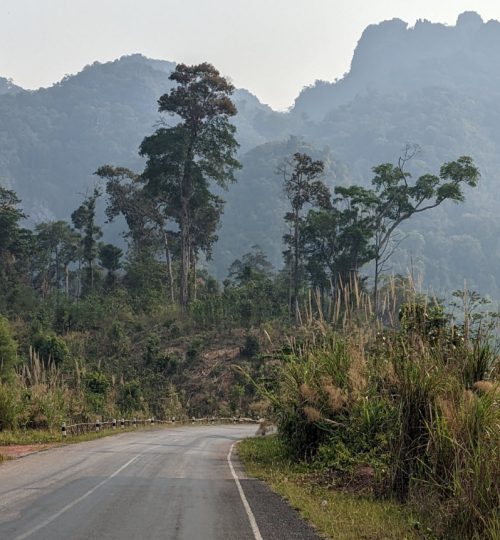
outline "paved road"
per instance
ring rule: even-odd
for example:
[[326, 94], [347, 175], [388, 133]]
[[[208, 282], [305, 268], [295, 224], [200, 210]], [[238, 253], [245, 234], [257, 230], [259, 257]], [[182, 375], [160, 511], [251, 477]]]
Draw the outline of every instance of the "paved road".
[[312, 530], [300, 520], [297, 513], [259, 481], [244, 478], [235, 456], [228, 460], [228, 454], [234, 441], [254, 434], [255, 426], [229, 426], [183, 427], [123, 434], [94, 441], [67, 446], [32, 455], [0, 465], [0, 540], [157, 540], [259, 540], [318, 539]]

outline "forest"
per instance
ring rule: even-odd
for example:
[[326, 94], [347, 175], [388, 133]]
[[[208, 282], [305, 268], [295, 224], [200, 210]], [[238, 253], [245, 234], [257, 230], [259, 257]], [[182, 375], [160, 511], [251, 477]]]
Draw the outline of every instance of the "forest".
[[[282, 266], [282, 238], [287, 230], [282, 218], [287, 208], [283, 200], [280, 177], [274, 174], [283, 157], [299, 151], [325, 163], [325, 182], [331, 188], [355, 184], [370, 187], [373, 165], [397, 161], [407, 144], [420, 148], [408, 170], [418, 177], [464, 154], [473, 156], [482, 174], [482, 182], [462, 205], [445, 205], [402, 226], [406, 237], [394, 257], [394, 272], [404, 274], [411, 272], [439, 296], [466, 285], [497, 301], [500, 296], [497, 280], [498, 256], [498, 232], [495, 207], [500, 134], [496, 109], [500, 75], [497, 64], [487, 60], [500, 50], [500, 27], [498, 21], [483, 22], [477, 14], [462, 14], [454, 27], [419, 20], [413, 28], [397, 19], [368, 27], [359, 40], [348, 74], [334, 83], [319, 81], [302, 91], [289, 111], [276, 113], [249, 92], [239, 88], [232, 94], [238, 113], [230, 119], [238, 131], [238, 159], [244, 167], [234, 172], [238, 182], [223, 196], [227, 201], [209, 270], [222, 282], [232, 261], [243, 256], [249, 246], [258, 244], [276, 269]], [[49, 88], [28, 92], [5, 80], [0, 91], [0, 174], [3, 186], [19, 194], [31, 228], [41, 221], [69, 220], [71, 212], [95, 183], [94, 173], [102, 164], [113, 163], [139, 172], [145, 164], [137, 151], [142, 139], [169, 116], [158, 114], [155, 101], [171, 87], [167, 77], [176, 63], [148, 59], [138, 54], [103, 64], [95, 63]], [[125, 247], [120, 241], [124, 223], [119, 219], [104, 231], [107, 241]], [[106, 219], [103, 204], [98, 203], [98, 222], [101, 227]]]
[[[492, 267], [470, 272], [487, 255], [492, 265], [497, 255], [489, 243], [496, 232], [487, 212], [477, 217], [473, 232], [461, 218], [486, 202], [493, 162], [470, 133], [451, 144], [444, 131], [466, 117], [439, 107], [440, 99], [453, 109], [459, 96], [428, 88], [389, 96], [375, 92], [346, 101], [347, 86], [360, 83], [359, 59], [368, 49], [365, 41], [390, 28], [392, 40], [440, 30], [425, 22], [411, 30], [396, 20], [364, 32], [350, 74], [335, 84], [320, 83], [303, 91], [291, 113], [276, 113], [233, 84], [208, 62], [196, 65], [161, 63], [134, 56], [106, 65], [97, 64], [47, 90], [28, 93], [8, 81], [0, 80], [0, 116], [5, 119], [0, 135], [0, 435], [42, 431], [57, 434], [63, 421], [84, 422], [124, 417], [173, 419], [207, 416], [269, 418], [279, 430], [252, 451], [263, 458], [332, 482], [341, 490], [359, 485], [363, 495], [396, 502], [416, 513], [415, 538], [497, 538], [499, 531], [499, 488], [498, 315], [489, 296], [497, 293]], [[412, 106], [426, 108], [430, 100], [445, 120], [433, 137], [407, 142], [397, 131], [386, 141], [395, 110], [402, 111], [410, 136], [417, 133]], [[106, 123], [99, 93], [93, 86], [97, 76], [135, 101], [135, 109], [109, 97]], [[453, 32], [498, 32], [469, 13], [461, 18]], [[306, 103], [316, 91], [340, 101], [330, 111], [313, 111]], [[345, 142], [362, 134], [371, 140], [354, 155]], [[463, 238], [489, 227], [489, 237], [477, 234], [478, 254]], [[49, 165], [52, 156], [63, 152], [68, 159], [57, 164], [60, 184]], [[418, 286], [419, 272], [427, 266], [425, 280], [447, 296]], [[469, 285], [489, 283], [483, 295], [462, 285], [465, 276]], [[84, 136], [93, 144], [80, 153], [84, 123], [91, 123]], [[455, 239], [467, 252], [466, 260], [453, 248]], [[60, 122], [48, 123], [57, 107]], [[294, 136], [292, 126], [300, 125], [303, 133]], [[60, 108], [69, 94], [72, 106]], [[326, 100], [312, 99], [317, 110]], [[139, 93], [132, 75], [144, 85]], [[85, 179], [91, 161], [92, 180]], [[438, 243], [446, 236], [447, 251]], [[401, 271], [410, 258], [409, 272]]]

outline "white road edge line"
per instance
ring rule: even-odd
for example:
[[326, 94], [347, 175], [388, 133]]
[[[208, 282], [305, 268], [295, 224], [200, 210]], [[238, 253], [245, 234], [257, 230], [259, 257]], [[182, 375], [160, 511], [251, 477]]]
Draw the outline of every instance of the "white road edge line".
[[141, 456], [137, 455], [126, 463], [105, 479], [84, 494], [65, 506], [60, 510], [40, 523], [36, 526], [24, 533], [14, 538], [13, 540], [24, 540], [38, 531], [48, 525], [69, 510], [92, 494], [98, 489], [116, 476]]
[[235, 482], [237, 486], [240, 497], [249, 520], [252, 531], [254, 535], [255, 540], [263, 540], [258, 526], [253, 513], [246, 497], [243, 490], [238, 477], [234, 469], [231, 459], [231, 457], [235, 443], [232, 443], [231, 447], [227, 456], [227, 459], [231, 473]]

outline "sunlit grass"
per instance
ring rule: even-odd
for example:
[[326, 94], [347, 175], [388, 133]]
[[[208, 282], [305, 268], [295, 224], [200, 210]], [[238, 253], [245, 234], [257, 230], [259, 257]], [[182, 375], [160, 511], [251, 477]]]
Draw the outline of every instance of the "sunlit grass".
[[266, 481], [272, 489], [284, 497], [293, 507], [297, 508], [302, 516], [316, 527], [319, 533], [331, 539], [354, 540], [395, 540], [431, 538], [429, 534], [422, 531], [422, 526], [404, 506], [391, 501], [379, 500], [369, 496], [360, 496], [324, 488], [311, 482], [308, 476], [308, 465], [293, 463], [287, 459], [279, 440], [275, 437], [248, 439], [241, 442], [237, 450], [249, 475]]

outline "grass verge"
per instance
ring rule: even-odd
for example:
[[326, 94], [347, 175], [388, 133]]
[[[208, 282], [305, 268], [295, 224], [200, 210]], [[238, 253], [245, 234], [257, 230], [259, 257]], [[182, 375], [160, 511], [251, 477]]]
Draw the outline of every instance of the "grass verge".
[[395, 502], [380, 500], [367, 496], [361, 496], [325, 488], [312, 482], [313, 472], [304, 464], [292, 463], [285, 455], [282, 445], [276, 436], [247, 439], [238, 444], [238, 452], [248, 475], [262, 479], [276, 492], [285, 498], [293, 507], [297, 508], [302, 516], [314, 525], [320, 534], [335, 540], [410, 540], [428, 538], [418, 529], [422, 526], [405, 507]]

